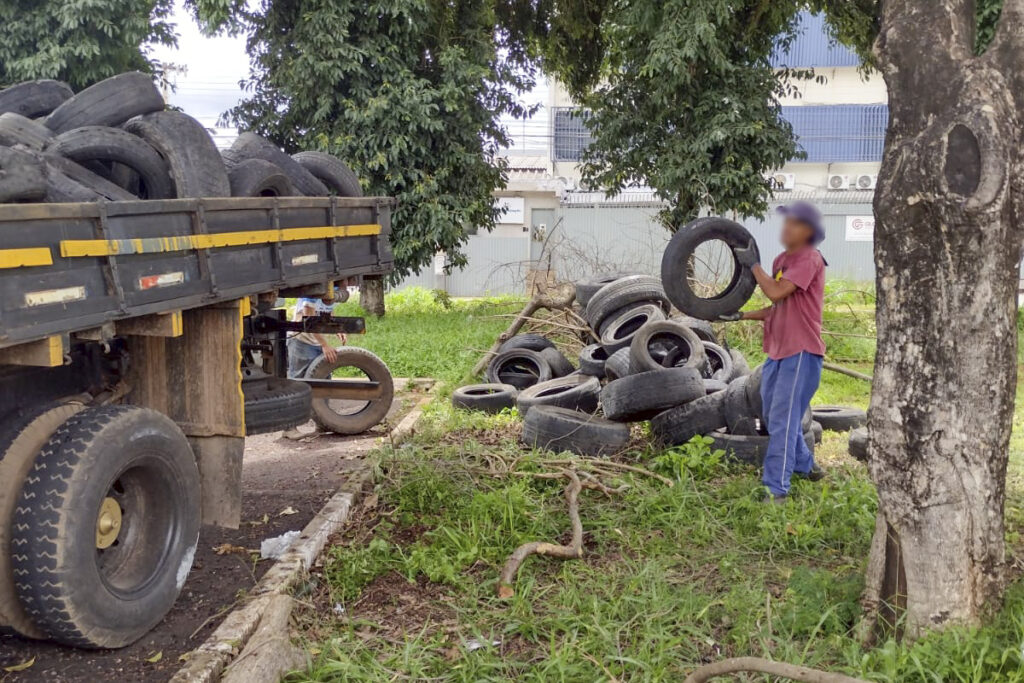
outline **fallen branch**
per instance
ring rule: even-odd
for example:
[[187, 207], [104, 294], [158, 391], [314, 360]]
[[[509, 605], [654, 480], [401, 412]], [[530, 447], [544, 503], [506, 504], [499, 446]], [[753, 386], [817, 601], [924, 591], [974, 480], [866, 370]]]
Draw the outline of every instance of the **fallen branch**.
[[657, 479], [669, 487], [673, 487], [675, 482], [671, 479], [642, 468], [610, 460], [600, 459], [578, 458], [574, 459], [542, 460], [537, 464], [548, 466], [571, 465], [578, 466], [584, 464], [592, 467], [599, 468], [605, 467], [615, 469], [624, 470]]
[[522, 562], [531, 555], [544, 555], [560, 559], [579, 559], [583, 556], [582, 540], [583, 530], [579, 515], [578, 498], [583, 486], [577, 474], [570, 470], [564, 470], [559, 474], [571, 480], [565, 491], [572, 528], [572, 541], [568, 546], [536, 541], [525, 543], [517, 548], [507, 560], [499, 576], [498, 587], [498, 597], [504, 599], [511, 598], [515, 593], [513, 582]]
[[770, 660], [753, 657], [738, 657], [724, 660], [699, 667], [685, 679], [684, 683], [704, 683], [715, 677], [738, 672], [755, 672], [764, 673], [806, 683], [871, 683], [866, 680]]
[[824, 362], [823, 367], [824, 369], [865, 381], [872, 382], [874, 377], [830, 362]]

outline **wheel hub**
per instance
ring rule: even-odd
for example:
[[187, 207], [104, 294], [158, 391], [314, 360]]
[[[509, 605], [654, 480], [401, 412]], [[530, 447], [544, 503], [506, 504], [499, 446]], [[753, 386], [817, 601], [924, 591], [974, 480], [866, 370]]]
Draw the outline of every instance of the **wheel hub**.
[[102, 503], [97, 517], [96, 532], [96, 548], [102, 550], [110, 547], [117, 539], [121, 528], [122, 518], [121, 508], [115, 499], [107, 496]]

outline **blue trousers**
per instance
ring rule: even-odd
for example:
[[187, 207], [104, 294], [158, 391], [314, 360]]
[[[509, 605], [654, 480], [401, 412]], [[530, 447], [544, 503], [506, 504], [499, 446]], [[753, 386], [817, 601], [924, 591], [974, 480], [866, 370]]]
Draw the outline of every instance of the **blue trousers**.
[[806, 352], [801, 353], [778, 360], [769, 359], [764, 362], [761, 384], [761, 394], [766, 425], [770, 437], [763, 464], [763, 484], [776, 496], [788, 495], [793, 473], [809, 473], [814, 465], [813, 455], [805, 442], [801, 424], [802, 418], [819, 386], [824, 357]]
[[314, 360], [322, 354], [322, 349], [318, 346], [313, 346], [294, 338], [289, 338], [287, 341], [288, 368], [287, 372], [290, 379], [300, 378], [304, 377], [307, 371]]

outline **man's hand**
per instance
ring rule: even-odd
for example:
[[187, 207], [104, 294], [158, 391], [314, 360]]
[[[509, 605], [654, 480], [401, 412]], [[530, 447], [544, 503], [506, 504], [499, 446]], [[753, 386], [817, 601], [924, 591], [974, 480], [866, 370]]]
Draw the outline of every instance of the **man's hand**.
[[751, 269], [760, 263], [755, 241], [751, 240], [746, 247], [738, 248], [733, 248], [733, 253], [737, 262], [742, 266]]
[[333, 363], [337, 360], [337, 352], [334, 348], [326, 344], [321, 347], [324, 356], [328, 362]]
[[722, 322], [732, 322], [739, 321], [743, 319], [743, 314], [740, 312], [733, 313], [725, 314], [719, 316], [718, 320]]

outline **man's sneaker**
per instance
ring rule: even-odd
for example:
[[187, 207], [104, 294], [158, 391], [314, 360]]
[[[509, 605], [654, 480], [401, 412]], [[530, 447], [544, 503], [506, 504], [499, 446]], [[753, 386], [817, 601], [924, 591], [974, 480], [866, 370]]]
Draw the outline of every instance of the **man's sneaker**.
[[785, 505], [788, 500], [788, 495], [774, 495], [769, 490], [765, 489], [762, 502], [766, 504]]
[[798, 472], [794, 472], [794, 475], [808, 480], [812, 482], [817, 482], [825, 479], [827, 475], [825, 471], [816, 464], [815, 464], [810, 472], [804, 473]]

